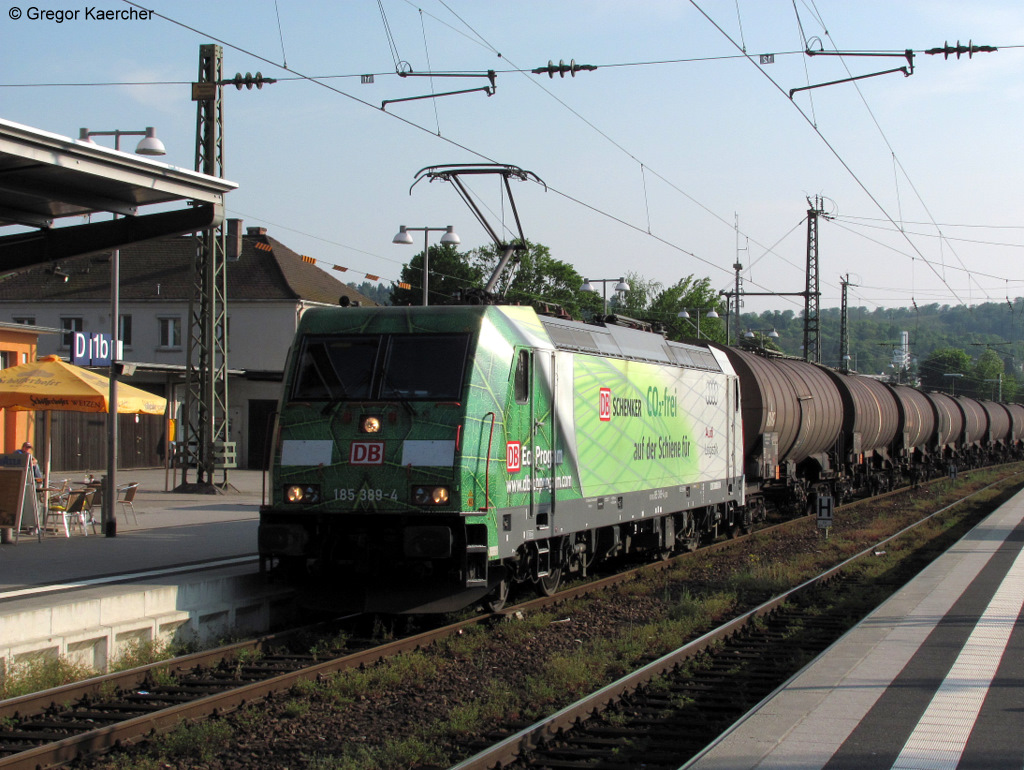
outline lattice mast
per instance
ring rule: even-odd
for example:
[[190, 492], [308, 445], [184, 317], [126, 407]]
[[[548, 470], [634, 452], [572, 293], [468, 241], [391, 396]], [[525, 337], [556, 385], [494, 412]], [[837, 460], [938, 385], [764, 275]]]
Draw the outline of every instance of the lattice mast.
[[840, 365], [843, 371], [850, 371], [850, 365], [848, 315], [848, 301], [849, 275], [847, 274], [841, 281], [841, 301], [840, 324]]
[[[188, 467], [195, 466], [198, 484], [212, 485], [218, 457], [223, 457], [228, 440], [228, 395], [226, 329], [227, 308], [226, 291], [226, 251], [224, 227], [203, 230], [196, 238], [196, 255], [192, 271], [193, 292], [189, 304], [189, 320], [186, 367], [187, 386], [185, 402], [183, 448], [186, 460], [182, 481], [187, 484]], [[197, 132], [195, 170], [214, 177], [224, 177], [224, 112], [222, 83], [223, 49], [217, 45], [200, 45], [199, 80], [194, 86], [193, 98], [197, 101]], [[223, 470], [223, 485], [227, 485], [227, 463], [220, 463]]]
[[808, 213], [807, 248], [804, 323], [804, 336], [803, 340], [805, 361], [820, 363], [820, 317], [819, 302], [820, 298], [819, 279], [819, 265], [818, 218], [823, 214], [821, 198], [817, 196]]

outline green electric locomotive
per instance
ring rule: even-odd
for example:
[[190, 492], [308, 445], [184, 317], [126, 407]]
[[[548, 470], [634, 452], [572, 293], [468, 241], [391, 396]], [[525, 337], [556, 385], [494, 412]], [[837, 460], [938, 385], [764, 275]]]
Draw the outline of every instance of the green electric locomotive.
[[515, 584], [533, 584], [544, 594], [554, 591], [566, 573], [584, 573], [596, 561], [629, 554], [656, 556], [695, 546], [701, 534], [744, 524], [743, 442], [738, 379], [722, 350], [667, 341], [662, 336], [616, 324], [593, 325], [540, 315], [527, 306], [476, 306], [323, 308], [304, 313], [288, 361], [275, 432], [269, 502], [260, 512], [259, 547], [262, 568], [277, 570], [301, 588], [305, 601], [323, 607], [397, 613], [450, 611], [478, 601], [497, 609]]

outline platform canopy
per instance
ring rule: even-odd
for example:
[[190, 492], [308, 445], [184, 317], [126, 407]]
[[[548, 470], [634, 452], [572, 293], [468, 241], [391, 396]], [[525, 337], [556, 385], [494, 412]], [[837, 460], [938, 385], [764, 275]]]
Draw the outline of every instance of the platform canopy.
[[[238, 186], [233, 182], [165, 164], [154, 160], [45, 132], [0, 119], [0, 271], [11, 271], [61, 259], [161, 237], [197, 231], [220, 225], [224, 218], [224, 195]], [[54, 227], [57, 219], [103, 213], [120, 215], [95, 222]], [[185, 203], [184, 207], [145, 214], [139, 212], [147, 205]], [[18, 231], [6, 235], [7, 227], [18, 226]]]

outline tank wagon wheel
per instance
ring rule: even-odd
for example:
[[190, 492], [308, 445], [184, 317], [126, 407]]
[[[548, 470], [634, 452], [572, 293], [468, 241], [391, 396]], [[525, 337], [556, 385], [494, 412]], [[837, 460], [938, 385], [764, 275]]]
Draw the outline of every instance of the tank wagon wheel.
[[753, 529], [753, 513], [749, 505], [737, 510], [740, 517], [740, 524], [739, 528], [742, 535], [748, 535], [752, 533]]

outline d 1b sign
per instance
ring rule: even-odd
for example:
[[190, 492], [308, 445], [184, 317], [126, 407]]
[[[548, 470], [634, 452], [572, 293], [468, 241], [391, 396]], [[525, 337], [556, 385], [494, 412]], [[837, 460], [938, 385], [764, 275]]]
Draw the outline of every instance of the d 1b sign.
[[[90, 335], [80, 332], [75, 332], [73, 336], [73, 345], [70, 359], [72, 364], [83, 366], [109, 366], [111, 359], [112, 338], [108, 335], [98, 333]], [[121, 360], [123, 352], [123, 344], [119, 339], [118, 344], [118, 354], [114, 360]]]

